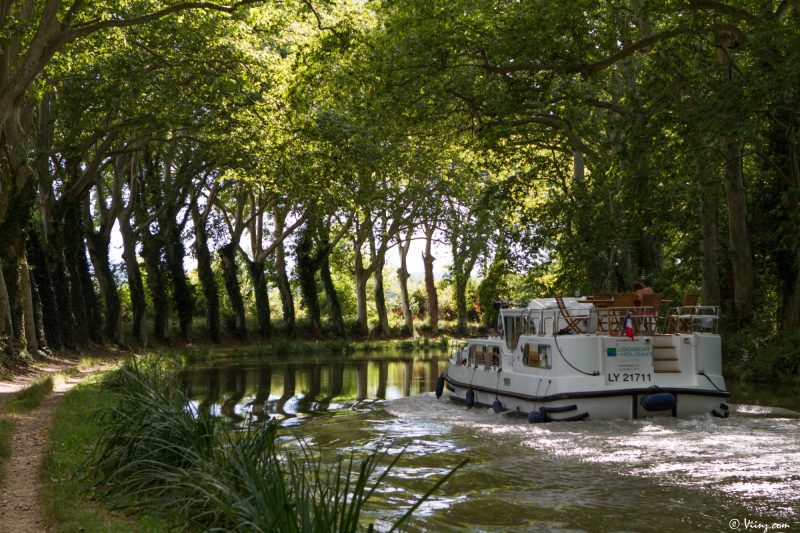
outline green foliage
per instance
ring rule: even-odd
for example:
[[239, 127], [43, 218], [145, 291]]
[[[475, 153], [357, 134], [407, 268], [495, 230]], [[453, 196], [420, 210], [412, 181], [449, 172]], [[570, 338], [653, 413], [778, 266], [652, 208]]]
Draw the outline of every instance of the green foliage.
[[742, 331], [726, 336], [724, 349], [727, 360], [727, 369], [729, 373], [737, 376], [743, 381], [749, 381], [769, 383], [791, 383], [800, 384], [800, 332], [793, 332], [778, 334], [751, 329]]
[[507, 284], [504, 279], [508, 273], [507, 265], [504, 257], [501, 257], [494, 260], [478, 286], [477, 292], [477, 296], [480, 306], [482, 312], [481, 321], [484, 326], [490, 327], [494, 326], [497, 322], [499, 311], [493, 304], [495, 301], [507, 299], [509, 297]]
[[424, 287], [418, 287], [411, 291], [409, 296], [411, 311], [414, 316], [422, 316], [425, 312], [427, 301], [427, 296]]

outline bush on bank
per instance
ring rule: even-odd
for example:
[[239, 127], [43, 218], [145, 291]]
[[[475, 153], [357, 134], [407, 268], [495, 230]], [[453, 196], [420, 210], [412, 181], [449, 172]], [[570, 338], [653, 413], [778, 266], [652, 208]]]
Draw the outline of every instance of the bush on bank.
[[749, 329], [723, 336], [724, 350], [726, 361], [726, 374], [744, 382], [789, 383], [800, 383], [800, 332], [794, 332], [781, 334], [753, 329]]
[[[176, 359], [153, 358], [127, 363], [107, 377], [100, 393], [106, 400], [99, 408], [95, 432], [83, 442], [95, 442], [89, 459], [82, 467], [84, 488], [89, 481], [96, 498], [112, 508], [140, 515], [146, 513], [174, 528], [237, 531], [358, 531], [373, 528], [362, 519], [363, 507], [400, 457], [375, 452], [359, 459], [353, 456], [344, 457], [327, 467], [315, 452], [301, 441], [278, 439], [278, 428], [274, 423], [242, 433], [230, 430], [216, 417], [187, 408], [190, 404], [175, 379]], [[460, 465], [439, 479], [395, 524], [396, 529], [425, 500], [458, 469]]]

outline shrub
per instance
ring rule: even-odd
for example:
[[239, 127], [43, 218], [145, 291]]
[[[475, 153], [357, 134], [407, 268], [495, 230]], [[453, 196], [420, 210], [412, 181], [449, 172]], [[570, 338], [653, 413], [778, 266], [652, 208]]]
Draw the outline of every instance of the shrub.
[[745, 330], [728, 336], [725, 343], [725, 353], [727, 361], [727, 372], [745, 381], [768, 382], [800, 383], [800, 332], [793, 332], [780, 334], [768, 333], [756, 330]]

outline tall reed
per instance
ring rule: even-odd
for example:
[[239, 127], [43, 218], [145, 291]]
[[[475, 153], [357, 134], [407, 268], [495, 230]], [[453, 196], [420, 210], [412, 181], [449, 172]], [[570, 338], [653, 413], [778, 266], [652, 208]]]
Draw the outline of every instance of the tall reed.
[[[361, 460], [352, 455], [327, 466], [318, 454], [302, 441], [276, 443], [279, 428], [273, 423], [243, 432], [230, 431], [218, 417], [193, 410], [175, 377], [176, 363], [150, 357], [145, 361], [127, 364], [111, 375], [106, 385], [115, 392], [116, 402], [100, 414], [104, 429], [92, 455], [91, 466], [98, 494], [117, 508], [162, 513], [180, 517], [180, 528], [224, 531], [305, 532], [353, 532], [373, 527], [363, 523], [362, 514], [365, 504], [399, 460], [400, 455], [389, 458], [383, 453], [373, 452]], [[392, 530], [409, 518], [412, 512], [461, 467], [464, 462], [446, 474], [399, 519]]]

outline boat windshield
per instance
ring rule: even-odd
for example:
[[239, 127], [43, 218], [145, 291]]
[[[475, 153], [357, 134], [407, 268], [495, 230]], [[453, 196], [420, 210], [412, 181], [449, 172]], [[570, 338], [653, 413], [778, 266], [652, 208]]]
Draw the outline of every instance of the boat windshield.
[[511, 350], [516, 350], [520, 335], [527, 335], [532, 333], [533, 324], [528, 313], [522, 314], [517, 313], [513, 314], [502, 314], [502, 332], [507, 348]]

